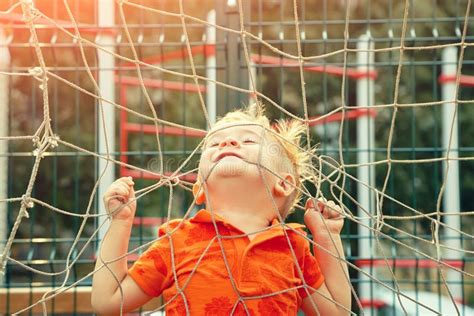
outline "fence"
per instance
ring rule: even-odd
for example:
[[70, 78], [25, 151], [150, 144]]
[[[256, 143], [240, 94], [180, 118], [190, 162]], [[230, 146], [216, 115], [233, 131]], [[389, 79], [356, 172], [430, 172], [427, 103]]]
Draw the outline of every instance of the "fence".
[[[104, 211], [99, 198], [116, 176], [133, 176], [138, 188], [145, 188], [164, 176], [171, 176], [188, 156], [190, 160], [180, 172], [182, 184], [195, 182], [197, 159], [193, 153], [211, 122], [221, 115], [256, 98], [264, 101], [271, 118], [285, 117], [289, 113], [307, 119], [315, 143], [319, 143], [318, 153], [338, 163], [345, 177], [332, 180], [341, 187], [335, 194], [329, 180], [320, 186], [326, 196], [339, 195], [354, 217], [347, 221], [342, 235], [350, 268], [351, 282], [357, 292], [352, 305], [355, 314], [378, 315], [403, 314], [395, 288], [399, 290], [407, 312], [413, 306], [414, 314], [425, 315], [424, 303], [443, 314], [453, 306], [450, 295], [465, 314], [474, 303], [472, 242], [474, 173], [472, 133], [474, 70], [471, 1], [347, 1], [310, 0], [290, 1], [125, 1], [8, 1], [0, 4], [0, 200], [2, 247], [8, 256], [0, 294], [0, 311], [7, 314], [29, 307], [29, 314], [42, 312], [41, 298], [69, 289], [46, 303], [50, 313], [90, 314], [89, 300], [91, 279], [98, 244], [104, 233]], [[160, 188], [138, 200], [138, 212], [131, 243], [132, 249], [154, 239], [156, 227], [166, 220], [169, 190]], [[57, 147], [48, 147], [35, 174], [37, 155], [34, 146], [45, 118], [45, 94], [54, 135], [59, 135]], [[181, 217], [193, 199], [188, 189], [177, 186], [173, 196], [172, 217]], [[302, 215], [296, 212], [287, 221], [302, 221]], [[144, 309], [152, 309], [161, 304], [159, 300]], [[315, 185], [308, 184], [309, 191], [315, 193]]]

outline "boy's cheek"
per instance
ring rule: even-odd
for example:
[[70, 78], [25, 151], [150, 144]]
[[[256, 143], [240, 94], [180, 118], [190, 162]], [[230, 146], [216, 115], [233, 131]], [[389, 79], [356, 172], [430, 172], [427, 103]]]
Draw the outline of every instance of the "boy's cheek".
[[198, 167], [199, 173], [204, 179], [208, 176], [210, 169], [208, 164], [201, 162], [200, 162]]
[[210, 160], [211, 158], [209, 154], [207, 153], [203, 153], [200, 158], [200, 159], [198, 163], [198, 170], [200, 171], [206, 169], [208, 169], [210, 165]]

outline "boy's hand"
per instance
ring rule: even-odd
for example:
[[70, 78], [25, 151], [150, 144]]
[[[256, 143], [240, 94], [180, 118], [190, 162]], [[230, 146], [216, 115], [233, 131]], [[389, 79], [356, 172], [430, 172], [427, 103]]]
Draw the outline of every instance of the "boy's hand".
[[131, 177], [122, 177], [113, 182], [105, 193], [103, 199], [106, 209], [108, 213], [113, 219], [124, 220], [132, 220], [134, 217], [136, 209], [136, 204], [134, 188], [133, 187], [134, 183]]
[[336, 205], [334, 201], [329, 201], [323, 198], [317, 199], [317, 206], [314, 205], [314, 199], [308, 199], [305, 206], [306, 210], [304, 218], [306, 224], [314, 236], [316, 235], [339, 234], [342, 229], [344, 222], [343, 212], [340, 206]]

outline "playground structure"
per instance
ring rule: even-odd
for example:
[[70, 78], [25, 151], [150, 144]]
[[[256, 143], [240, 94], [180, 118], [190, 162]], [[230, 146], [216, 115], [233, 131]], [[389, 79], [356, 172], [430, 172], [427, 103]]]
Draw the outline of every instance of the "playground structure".
[[[360, 205], [359, 216], [364, 217], [364, 209], [374, 210], [375, 206], [374, 196], [364, 184], [374, 184], [374, 168], [366, 165], [374, 161], [372, 147], [375, 142], [373, 120], [377, 112], [369, 107], [374, 104], [374, 81], [378, 77], [373, 65], [373, 42], [366, 36], [361, 36], [359, 46], [358, 69], [329, 66], [303, 66], [304, 71], [323, 73], [333, 76], [345, 77], [357, 81], [357, 106], [363, 108], [347, 110], [343, 116], [340, 112], [319, 117], [309, 117], [308, 126], [322, 125], [343, 120], [358, 120], [358, 145], [361, 150], [358, 154], [358, 163], [364, 166], [358, 167], [358, 177], [362, 182], [358, 188], [358, 197]], [[458, 147], [457, 120], [453, 106], [453, 102], [457, 85], [474, 87], [474, 76], [456, 75], [457, 59], [457, 49], [447, 48], [443, 56], [445, 66], [439, 77], [439, 82], [443, 87], [443, 118], [443, 140], [444, 148], [450, 148], [449, 152], [450, 158], [458, 158], [454, 149]], [[373, 258], [374, 250], [368, 238], [361, 238], [359, 243], [360, 259], [355, 260], [355, 264], [368, 273], [374, 268], [387, 266], [407, 269], [417, 267], [423, 269], [436, 269], [439, 264], [428, 259], [381, 259]], [[124, 105], [128, 104], [127, 99], [127, 88], [138, 87], [143, 83], [147, 88], [180, 91], [184, 93], [206, 93], [208, 86], [169, 81], [146, 79], [142, 81], [134, 77], [117, 77], [115, 80], [119, 85], [121, 99]], [[120, 153], [128, 152], [128, 133], [157, 134], [156, 127], [151, 124], [136, 124], [127, 122], [127, 110], [120, 109]], [[459, 174], [457, 160], [449, 161], [450, 167], [444, 204], [444, 209], [460, 210], [459, 193]], [[251, 59], [253, 69], [263, 64], [297, 69], [300, 64], [290, 59], [252, 54]], [[371, 292], [371, 284], [366, 284], [362, 281], [360, 287], [360, 301], [366, 312], [386, 306], [384, 302], [362, 294]], [[200, 55], [215, 62], [215, 43], [209, 42], [191, 49], [192, 58]], [[206, 133], [170, 127], [163, 127], [159, 133], [165, 135], [202, 138]], [[185, 49], [163, 55], [147, 57], [143, 61], [150, 64], [188, 57]], [[464, 262], [457, 252], [451, 250], [441, 262], [445, 266], [464, 270]], [[148, 179], [159, 179], [161, 176], [148, 172], [131, 170], [122, 165], [120, 169], [120, 176], [129, 176]], [[461, 275], [454, 271], [449, 271], [449, 279], [458, 284], [453, 292], [457, 301], [462, 303]], [[453, 248], [461, 248], [459, 235], [448, 229], [446, 236]], [[149, 226], [158, 226], [165, 220], [161, 218], [147, 218], [135, 221]], [[212, 74], [217, 65], [207, 62], [207, 78], [215, 80]], [[209, 113], [215, 113], [215, 99], [208, 98], [206, 103]], [[449, 226], [460, 230], [459, 218], [449, 217]], [[193, 182], [196, 180], [196, 174], [186, 174], [181, 179]], [[215, 24], [215, 13], [210, 12], [208, 23]], [[359, 234], [369, 236], [370, 231], [361, 227]], [[127, 164], [127, 155], [121, 155], [121, 161]], [[210, 27], [207, 34], [212, 33], [214, 28]], [[164, 175], [170, 176], [171, 172]]]
[[[98, 82], [102, 99], [114, 103], [118, 95], [123, 108], [119, 111], [119, 143], [115, 138], [115, 118], [117, 114], [113, 106], [103, 106], [104, 124], [97, 124], [98, 152], [104, 156], [118, 146], [120, 154], [119, 175], [152, 180], [159, 179], [160, 175], [153, 172], [140, 171], [129, 167], [126, 153], [129, 147], [129, 135], [134, 133], [170, 136], [203, 138], [206, 132], [193, 129], [161, 125], [158, 131], [155, 125], [129, 123], [127, 111], [129, 89], [136, 87], [177, 91], [183, 93], [199, 93], [206, 96], [206, 107], [212, 122], [217, 117], [216, 92], [216, 65], [215, 13], [208, 14], [208, 24], [206, 42], [199, 46], [195, 46], [141, 59], [144, 64], [157, 65], [166, 61], [178, 60], [200, 56], [206, 60], [206, 84], [193, 84], [174, 81], [124, 76], [117, 73], [114, 57], [105, 51], [98, 51]], [[316, 65], [303, 65], [304, 72], [315, 72], [356, 81], [357, 88], [357, 106], [343, 111], [308, 118], [309, 127], [354, 119], [357, 123], [357, 161], [358, 165], [357, 176], [359, 180], [357, 200], [359, 204], [358, 215], [362, 218], [367, 217], [364, 210], [369, 210], [371, 214], [376, 214], [377, 202], [369, 187], [375, 184], [374, 155], [374, 121], [378, 112], [370, 107], [375, 104], [374, 82], [377, 78], [377, 70], [374, 64], [374, 42], [368, 35], [359, 37], [357, 68]], [[456, 47], [446, 47], [443, 53], [443, 68], [438, 81], [442, 89], [443, 113], [443, 146], [449, 159], [446, 163], [446, 189], [443, 201], [445, 210], [460, 211], [459, 182], [457, 119], [455, 107], [456, 94], [460, 86], [474, 87], [474, 76], [458, 74], [458, 52]], [[363, 271], [372, 277], [377, 278], [376, 268], [383, 267], [434, 269], [442, 267], [464, 269], [465, 262], [460, 252], [447, 250], [439, 262], [428, 259], [380, 258], [374, 257], [376, 251], [369, 238], [372, 233], [369, 229], [359, 226], [358, 258], [350, 258], [362, 271], [358, 285], [358, 292], [361, 305], [367, 312], [383, 307], [385, 303], [371, 297], [374, 285], [370, 277], [364, 276]], [[79, 25], [80, 31], [97, 35], [97, 44], [113, 51], [116, 42], [115, 25], [111, 1], [100, 1], [98, 26]], [[255, 54], [251, 54], [250, 76], [255, 76], [257, 68], [263, 65], [299, 70], [300, 62], [286, 58]], [[446, 224], [453, 229], [445, 230], [446, 243], [454, 249], [461, 249], [460, 226], [460, 216], [446, 216]], [[105, 159], [99, 159], [98, 170], [104, 170], [97, 193], [99, 197], [117, 176]], [[23, 299], [32, 291], [11, 288], [0, 294], [1, 308]], [[448, 282], [457, 301], [464, 301], [463, 296], [461, 274], [451, 269], [448, 273]], [[11, 58], [8, 51], [8, 40], [0, 29], [0, 43], [4, 43], [0, 63], [1, 69], [8, 69]], [[136, 219], [136, 225], [157, 226], [163, 222], [163, 218], [142, 217]], [[20, 25], [24, 22], [22, 15], [11, 15], [7, 17], [0, 15], [0, 21]], [[7, 179], [0, 179], [0, 197], [7, 197]], [[3, 75], [0, 84], [4, 92], [9, 90], [8, 76]], [[193, 173], [180, 176], [181, 180], [192, 182], [197, 178]], [[3, 93], [7, 100], [0, 102], [6, 109], [0, 108], [1, 113], [7, 113], [8, 105], [8, 93]], [[54, 21], [72, 31], [75, 27], [66, 21]], [[35, 292], [37, 299], [50, 289], [38, 288]], [[0, 147], [0, 157], [8, 157], [8, 147]], [[8, 126], [8, 116], [1, 116], [0, 126]], [[77, 300], [86, 300], [88, 288], [79, 288], [81, 293], [86, 292], [85, 297], [77, 296]], [[38, 24], [52, 25], [46, 18], [34, 22]], [[0, 169], [7, 170], [7, 160], [2, 158]], [[6, 226], [2, 233], [4, 241], [9, 236]], [[104, 234], [103, 228], [99, 233], [99, 240]], [[256, 97], [249, 92], [249, 101]], [[0, 209], [0, 213], [6, 214], [6, 209]], [[77, 292], [70, 292], [71, 296], [76, 297]], [[368, 218], [364, 224], [370, 227]], [[101, 212], [106, 212], [98, 205]], [[2, 135], [9, 134], [2, 131]]]

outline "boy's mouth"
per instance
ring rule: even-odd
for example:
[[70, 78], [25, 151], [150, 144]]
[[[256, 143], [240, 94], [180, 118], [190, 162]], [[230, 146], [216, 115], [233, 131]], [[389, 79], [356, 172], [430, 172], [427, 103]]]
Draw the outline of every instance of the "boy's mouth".
[[234, 152], [224, 152], [220, 154], [219, 154], [214, 161], [215, 162], [219, 161], [224, 158], [227, 157], [231, 156], [236, 157], [242, 159], [242, 157], [238, 154]]

